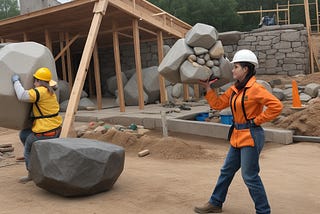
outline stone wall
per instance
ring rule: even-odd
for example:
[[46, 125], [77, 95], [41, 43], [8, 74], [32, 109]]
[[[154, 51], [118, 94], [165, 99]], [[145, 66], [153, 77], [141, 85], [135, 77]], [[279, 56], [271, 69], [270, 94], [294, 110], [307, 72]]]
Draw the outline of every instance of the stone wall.
[[[231, 60], [234, 54], [237, 50], [246, 48], [254, 51], [257, 55], [260, 63], [257, 69], [257, 74], [269, 74], [267, 75], [283, 74], [291, 76], [299, 74], [306, 74], [310, 73], [309, 68], [309, 57], [307, 37], [307, 33], [305, 27], [299, 23], [295, 25], [267, 26], [248, 32], [242, 32], [234, 31], [222, 33], [219, 34], [219, 39], [221, 39], [224, 47], [226, 56]], [[102, 89], [104, 95], [106, 91], [106, 82], [108, 78], [115, 75], [113, 48], [108, 49], [99, 49], [99, 55]], [[156, 42], [148, 42], [144, 43], [141, 43], [141, 58], [142, 68], [154, 66], [158, 66], [157, 46]], [[132, 75], [132, 69], [135, 69], [135, 64], [134, 49], [132, 45], [122, 45], [120, 48], [121, 68], [123, 72], [130, 71]], [[172, 47], [176, 40], [167, 40], [163, 43], [168, 46]]]
[[259, 62], [259, 66], [257, 69], [257, 74], [282, 74], [291, 76], [299, 74], [306, 74], [310, 73], [309, 68], [309, 56], [307, 36], [307, 32], [304, 26], [300, 24], [294, 25], [285, 25], [267, 26], [248, 32], [243, 32], [221, 33], [220, 37], [223, 43], [226, 55], [231, 60], [235, 52], [240, 49], [249, 49], [255, 52], [258, 57]]

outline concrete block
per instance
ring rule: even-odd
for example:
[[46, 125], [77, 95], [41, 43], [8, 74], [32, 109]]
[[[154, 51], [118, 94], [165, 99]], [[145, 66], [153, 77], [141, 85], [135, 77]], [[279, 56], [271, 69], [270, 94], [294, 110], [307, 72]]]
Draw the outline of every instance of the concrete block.
[[47, 67], [52, 71], [52, 80], [58, 81], [54, 59], [49, 49], [43, 45], [33, 42], [22, 42], [20, 43], [9, 43], [1, 44], [0, 49], [0, 98], [1, 102], [0, 109], [0, 127], [15, 129], [22, 129], [31, 126], [29, 119], [32, 104], [18, 101], [12, 84], [11, 77], [15, 73], [20, 75], [21, 82], [24, 88], [27, 89], [33, 88], [33, 75], [36, 70], [41, 67]]

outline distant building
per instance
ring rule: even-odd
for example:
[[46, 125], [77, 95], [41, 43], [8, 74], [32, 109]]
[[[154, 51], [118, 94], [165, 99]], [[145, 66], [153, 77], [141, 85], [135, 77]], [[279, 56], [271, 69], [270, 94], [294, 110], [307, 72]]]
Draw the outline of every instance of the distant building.
[[19, 0], [20, 2], [20, 13], [21, 15], [35, 11], [39, 10], [53, 6], [59, 5], [61, 4], [59, 1], [55, 0]]

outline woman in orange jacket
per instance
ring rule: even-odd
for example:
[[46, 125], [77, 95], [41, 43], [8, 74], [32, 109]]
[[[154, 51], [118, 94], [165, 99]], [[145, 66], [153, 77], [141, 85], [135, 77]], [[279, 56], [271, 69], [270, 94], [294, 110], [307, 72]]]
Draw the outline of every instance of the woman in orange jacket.
[[236, 172], [241, 168], [241, 173], [244, 181], [255, 204], [256, 214], [268, 214], [271, 212], [266, 193], [263, 184], [259, 175], [259, 156], [264, 144], [264, 130], [260, 125], [265, 122], [273, 120], [280, 114], [283, 107], [282, 103], [273, 95], [267, 91], [264, 87], [256, 82], [255, 73], [255, 68], [258, 64], [257, 56], [251, 51], [246, 49], [238, 51], [235, 55], [232, 62], [234, 66], [232, 71], [233, 77], [236, 81], [226, 92], [219, 96], [210, 86], [210, 81], [199, 83], [206, 88], [207, 92], [205, 97], [212, 109], [220, 110], [230, 106], [233, 116], [233, 123], [230, 128], [228, 137], [231, 145], [221, 170], [221, 172], [213, 192], [208, 202], [203, 206], [194, 208], [195, 213], [220, 213], [227, 194], [228, 189]]
[[58, 138], [60, 134], [62, 122], [62, 118], [59, 114], [59, 104], [55, 93], [53, 88], [56, 84], [56, 82], [52, 80], [52, 75], [50, 69], [43, 67], [38, 69], [33, 75], [34, 79], [34, 88], [27, 90], [25, 90], [21, 84], [19, 75], [15, 74], [12, 76], [12, 80], [13, 84], [18, 100], [25, 102], [33, 103], [32, 111], [33, 115], [33, 121], [32, 128], [28, 128], [21, 130], [19, 135], [20, 139], [24, 146], [24, 157], [28, 175], [20, 178], [19, 182], [24, 183], [32, 180], [29, 172], [30, 168], [29, 159], [33, 142], [40, 140], [54, 138]]

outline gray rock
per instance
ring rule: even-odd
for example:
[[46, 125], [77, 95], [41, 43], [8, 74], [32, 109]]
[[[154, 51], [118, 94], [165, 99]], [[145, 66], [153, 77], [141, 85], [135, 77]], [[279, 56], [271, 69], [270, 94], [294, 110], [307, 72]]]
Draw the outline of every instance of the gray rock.
[[81, 138], [58, 138], [54, 139], [50, 139], [37, 141], [33, 144], [30, 157], [30, 172], [32, 179], [38, 187], [57, 194], [68, 197], [90, 195], [102, 192], [111, 189], [123, 170], [124, 164], [125, 153], [123, 148], [119, 146], [94, 140]]
[[[117, 78], [116, 75], [114, 75], [107, 79], [107, 87], [109, 92], [113, 95], [115, 95], [115, 92], [118, 88], [117, 82]], [[128, 81], [128, 80], [124, 72], [121, 72], [122, 85], [124, 86]]]
[[224, 49], [221, 41], [219, 39], [209, 51], [209, 54], [212, 59], [219, 59], [224, 56]]
[[306, 86], [304, 90], [304, 94], [305, 93], [309, 95], [313, 98], [317, 97], [318, 96], [318, 92], [320, 88], [320, 84], [315, 83], [311, 83], [307, 85]]
[[209, 49], [214, 45], [218, 38], [218, 33], [216, 29], [212, 26], [206, 24], [200, 23], [196, 23], [186, 34], [185, 39], [187, 44], [192, 47], [202, 47], [208, 49]]
[[186, 60], [181, 66], [180, 68], [181, 80], [184, 83], [196, 83], [196, 85], [199, 81], [200, 80], [205, 80], [209, 78], [212, 73], [211, 69], [205, 66], [198, 65], [195, 63], [190, 63], [190, 62]]
[[163, 77], [173, 83], [181, 82], [179, 70], [180, 65], [186, 60], [189, 55], [194, 54], [193, 49], [186, 44], [184, 38], [178, 40], [177, 41], [162, 60], [158, 68], [158, 70]]

